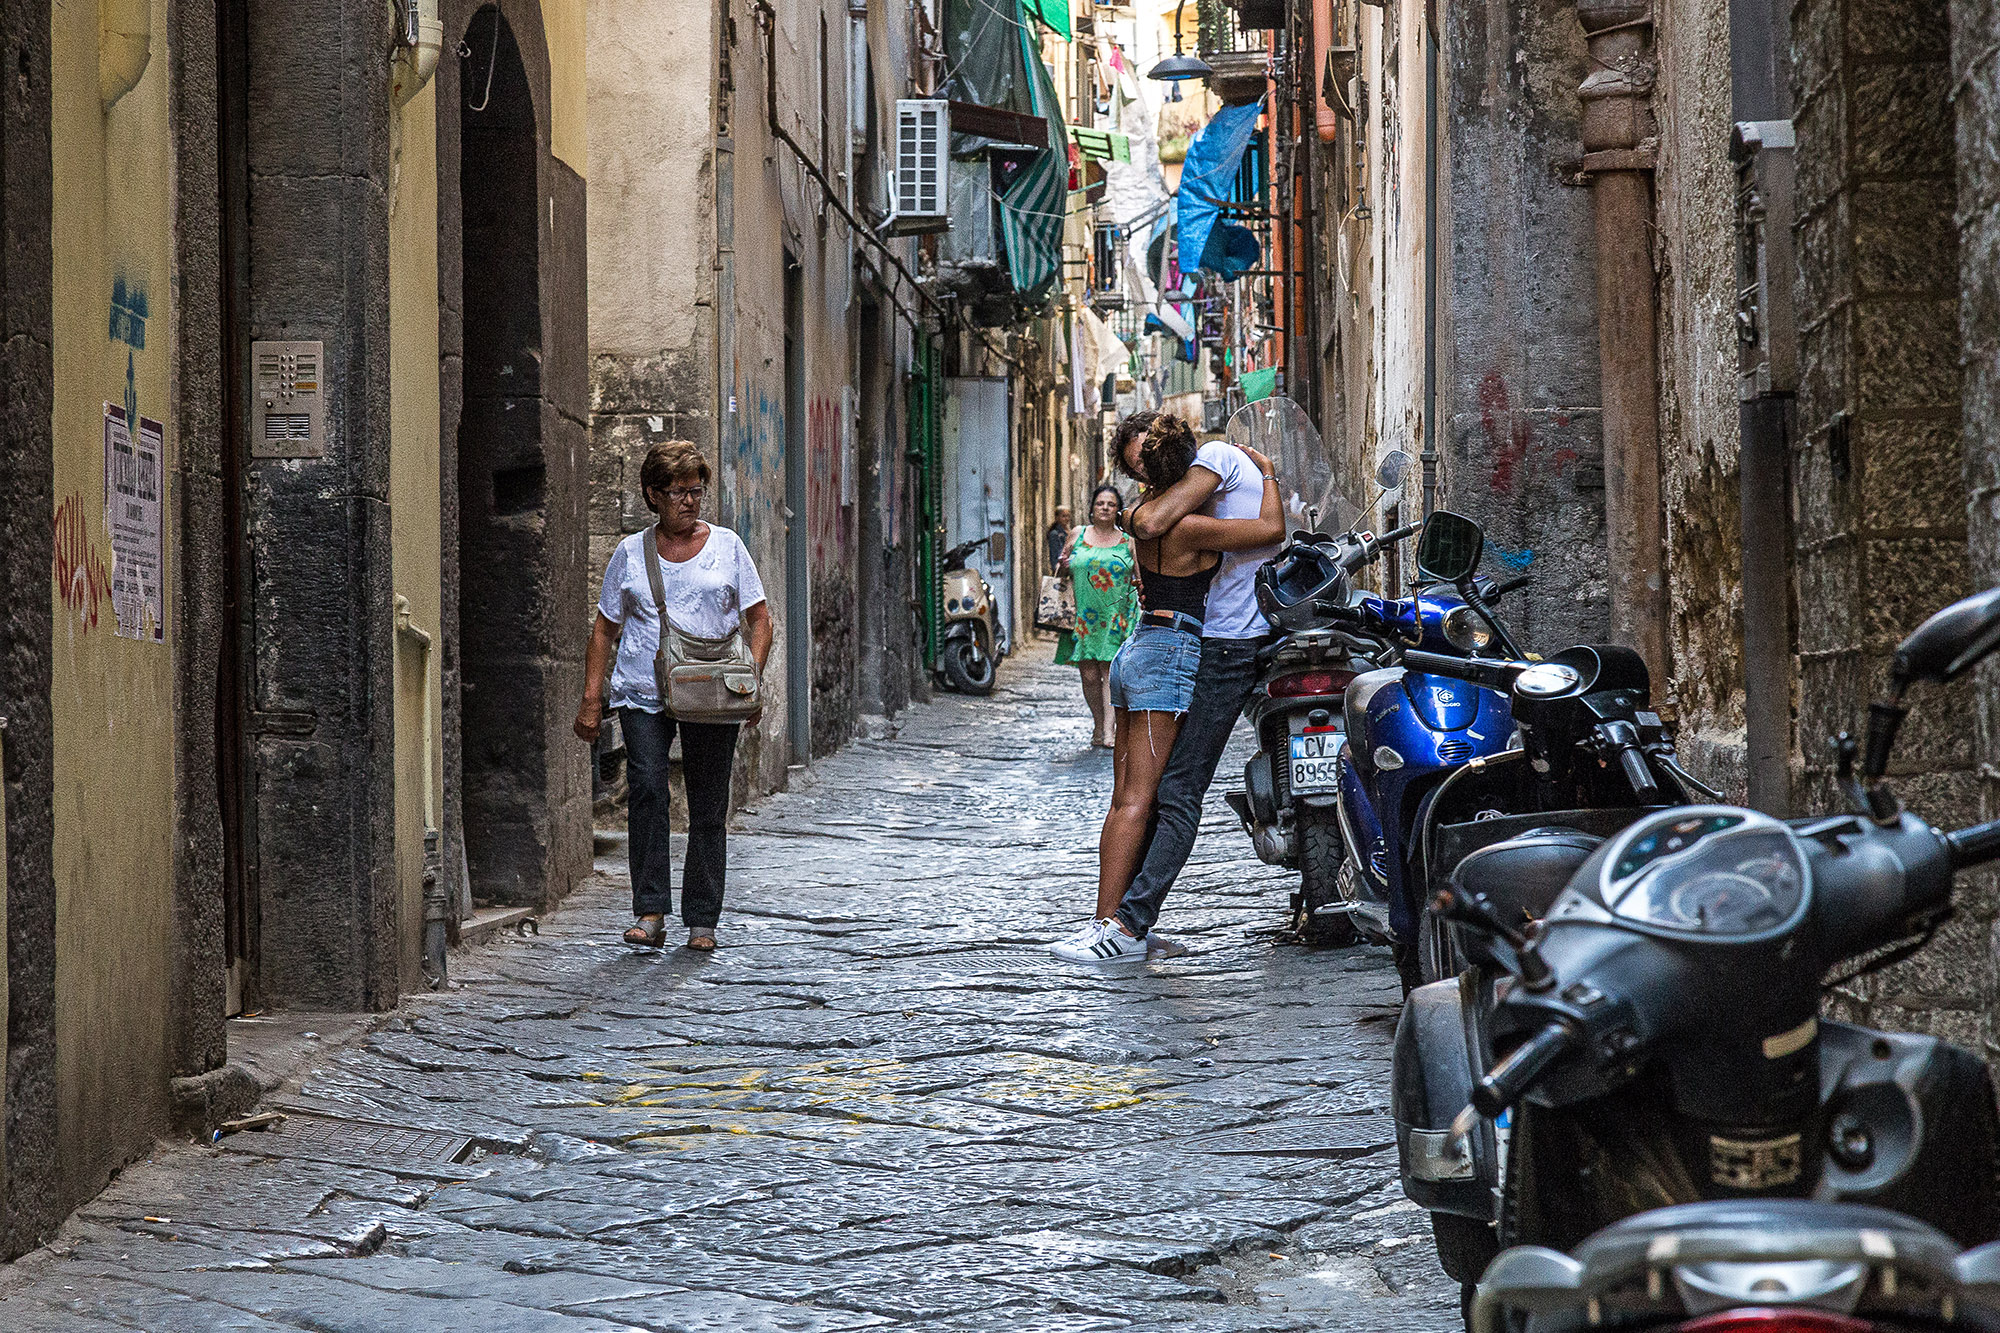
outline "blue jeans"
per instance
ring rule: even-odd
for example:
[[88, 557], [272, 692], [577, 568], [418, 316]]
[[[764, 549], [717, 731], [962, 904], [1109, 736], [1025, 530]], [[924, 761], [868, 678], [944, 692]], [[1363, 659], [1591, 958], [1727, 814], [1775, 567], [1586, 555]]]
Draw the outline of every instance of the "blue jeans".
[[1269, 639], [1204, 639], [1192, 698], [1164, 770], [1156, 800], [1154, 817], [1140, 870], [1122, 898], [1117, 917], [1135, 936], [1142, 937], [1154, 926], [1166, 896], [1192, 850], [1200, 822], [1202, 804], [1233, 729], [1257, 679], [1257, 652]]

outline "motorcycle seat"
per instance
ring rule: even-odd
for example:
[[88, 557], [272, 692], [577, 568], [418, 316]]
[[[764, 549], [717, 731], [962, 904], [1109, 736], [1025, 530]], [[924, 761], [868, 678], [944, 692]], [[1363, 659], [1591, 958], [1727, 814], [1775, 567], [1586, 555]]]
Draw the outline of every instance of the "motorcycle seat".
[[1452, 884], [1459, 893], [1484, 895], [1504, 920], [1516, 924], [1541, 918], [1578, 869], [1604, 839], [1571, 827], [1558, 825], [1532, 829], [1513, 838], [1486, 846], [1468, 854], [1452, 872]]

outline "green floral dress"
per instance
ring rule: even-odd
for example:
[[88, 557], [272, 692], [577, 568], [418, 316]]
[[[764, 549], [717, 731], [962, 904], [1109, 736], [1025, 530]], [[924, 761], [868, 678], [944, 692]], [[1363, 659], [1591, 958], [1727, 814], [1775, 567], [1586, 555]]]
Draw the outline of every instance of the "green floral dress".
[[1071, 550], [1070, 569], [1077, 604], [1076, 629], [1061, 631], [1055, 659], [1058, 664], [1111, 660], [1136, 626], [1140, 607], [1135, 581], [1136, 559], [1129, 536], [1115, 545], [1100, 547], [1089, 544], [1080, 533]]

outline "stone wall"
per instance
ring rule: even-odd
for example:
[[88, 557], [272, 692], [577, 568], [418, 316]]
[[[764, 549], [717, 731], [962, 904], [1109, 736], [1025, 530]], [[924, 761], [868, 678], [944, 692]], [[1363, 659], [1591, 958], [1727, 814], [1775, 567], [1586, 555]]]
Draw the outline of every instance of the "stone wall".
[[1672, 685], [1657, 692], [1678, 707], [1680, 751], [1698, 777], [1740, 798], [1744, 788], [1741, 555], [1737, 462], [1738, 437], [1736, 303], [1735, 175], [1729, 157], [1731, 118], [1729, 0], [1657, 0], [1655, 8], [1659, 78], [1654, 102], [1659, 131], [1657, 190], [1661, 470], [1669, 566], [1669, 639], [1674, 667]]
[[1486, 570], [1502, 578], [1526, 571], [1536, 582], [1505, 605], [1508, 622], [1524, 647], [1544, 651], [1605, 637], [1607, 624], [1594, 216], [1581, 171], [1579, 86], [1587, 75], [1583, 37], [1572, 6], [1555, 0], [1504, 0], [1492, 4], [1439, 6], [1444, 27], [1444, 160], [1439, 183], [1449, 203], [1440, 244], [1446, 326], [1440, 333], [1439, 409], [1446, 481], [1440, 504], [1479, 520], [1489, 540]]
[[[1947, 17], [1945, 0], [1800, 0], [1791, 13], [1797, 170], [1801, 382], [1793, 463], [1799, 616], [1798, 750], [1805, 770], [1801, 809], [1838, 809], [1826, 739], [1857, 720], [1882, 683], [1887, 654], [1907, 631], [1970, 584], [1961, 471], [1957, 246], [1952, 225], [1955, 177]], [[1963, 894], [1961, 915], [1917, 959], [1848, 988], [1844, 1005], [1872, 1022], [1974, 1040], [1991, 967], [1988, 940], [1992, 896], [1974, 890]], [[1947, 691], [1923, 690], [1892, 767], [1900, 794], [1921, 815], [1944, 826], [1971, 821], [1978, 811], [1969, 683]]]
[[[1952, 7], [1952, 96], [1956, 104], [1959, 329], [1962, 348], [1962, 422], [1969, 553], [1973, 587], [2000, 584], [2000, 7], [1991, 0], [1954, 0]], [[1982, 818], [2000, 815], [2000, 790], [1993, 765], [2000, 756], [2000, 671], [1986, 667], [1978, 686], [1975, 756], [1980, 762]], [[1988, 934], [1976, 979], [1987, 1051], [2000, 1050], [2000, 986], [1996, 986], [1993, 959], [2000, 954], [2000, 925]]]

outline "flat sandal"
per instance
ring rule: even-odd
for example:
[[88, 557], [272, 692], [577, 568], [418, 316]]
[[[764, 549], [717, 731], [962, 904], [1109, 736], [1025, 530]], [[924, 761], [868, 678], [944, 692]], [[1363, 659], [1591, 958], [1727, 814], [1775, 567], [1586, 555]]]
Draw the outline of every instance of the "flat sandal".
[[686, 948], [694, 951], [703, 952], [713, 952], [716, 947], [716, 940], [712, 928], [691, 928]]
[[656, 949], [663, 946], [665, 930], [663, 917], [649, 917], [641, 916], [624, 932], [623, 939], [628, 944]]

